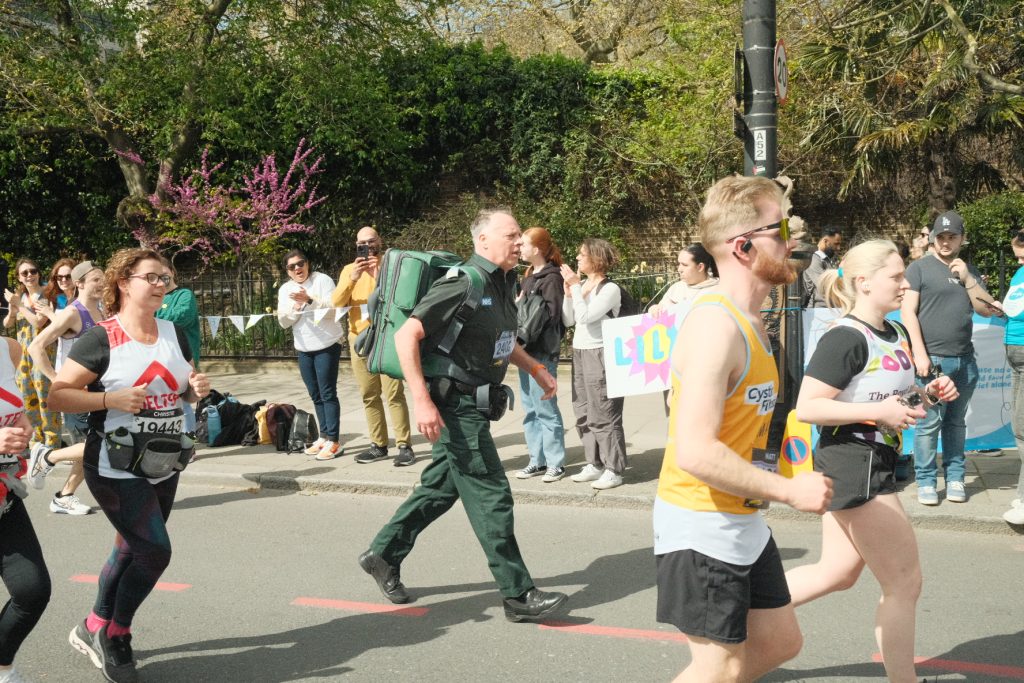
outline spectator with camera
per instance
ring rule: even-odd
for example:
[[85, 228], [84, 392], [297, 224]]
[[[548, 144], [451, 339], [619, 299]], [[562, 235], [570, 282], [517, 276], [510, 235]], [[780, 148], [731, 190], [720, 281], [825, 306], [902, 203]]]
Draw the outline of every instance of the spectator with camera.
[[337, 307], [348, 307], [350, 363], [361, 393], [371, 442], [369, 449], [353, 458], [362, 465], [387, 458], [389, 441], [388, 428], [384, 412], [384, 400], [386, 399], [395, 433], [398, 452], [394, 460], [394, 466], [406, 466], [415, 463], [415, 456], [411, 448], [410, 418], [402, 381], [382, 374], [370, 373], [365, 360], [353, 351], [356, 337], [370, 325], [363, 308], [375, 288], [381, 262], [382, 242], [374, 227], [366, 226], [358, 231], [356, 238], [356, 259], [342, 269], [332, 296], [332, 304]]

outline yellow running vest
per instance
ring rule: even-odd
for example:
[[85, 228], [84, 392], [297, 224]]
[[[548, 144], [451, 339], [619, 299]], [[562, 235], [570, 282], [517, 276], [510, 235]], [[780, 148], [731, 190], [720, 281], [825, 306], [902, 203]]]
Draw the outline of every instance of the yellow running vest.
[[[749, 462], [752, 457], [752, 448], [765, 448], [771, 419], [777, 396], [778, 375], [773, 356], [746, 318], [725, 295], [710, 292], [697, 298], [691, 306], [691, 311], [701, 306], [720, 306], [731, 315], [743, 335], [747, 351], [747, 365], [736, 386], [725, 400], [719, 439], [731, 449]], [[657, 494], [663, 501], [679, 507], [697, 511], [712, 511], [742, 514], [754, 513], [756, 509], [744, 506], [744, 498], [712, 488], [683, 470], [677, 465], [675, 450], [675, 428], [680, 384], [674, 372], [672, 376], [673, 391], [670, 405], [669, 430]]]

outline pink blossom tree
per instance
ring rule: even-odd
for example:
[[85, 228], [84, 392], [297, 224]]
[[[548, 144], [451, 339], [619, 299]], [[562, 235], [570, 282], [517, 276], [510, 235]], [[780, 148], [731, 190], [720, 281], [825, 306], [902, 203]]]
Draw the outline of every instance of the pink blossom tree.
[[313, 177], [322, 172], [323, 155], [309, 162], [315, 150], [302, 138], [297, 146], [290, 164], [283, 173], [279, 170], [274, 153], [267, 155], [249, 172], [243, 175], [239, 186], [218, 184], [214, 178], [224, 167], [224, 161], [211, 165], [208, 148], [203, 151], [199, 166], [179, 183], [169, 182], [148, 200], [157, 213], [149, 226], [136, 228], [132, 235], [142, 244], [166, 252], [172, 257], [188, 253], [197, 256], [205, 266], [218, 259], [234, 261], [242, 272], [252, 263], [269, 258], [278, 249], [280, 239], [288, 234], [312, 233], [315, 229], [305, 221], [310, 211], [327, 198], [318, 196]]

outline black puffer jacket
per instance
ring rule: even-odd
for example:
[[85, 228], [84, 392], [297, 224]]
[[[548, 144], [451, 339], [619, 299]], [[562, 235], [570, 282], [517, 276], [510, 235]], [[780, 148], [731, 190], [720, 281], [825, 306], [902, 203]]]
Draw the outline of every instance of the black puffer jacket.
[[[539, 359], [546, 359], [558, 356], [565, 330], [561, 320], [561, 311], [564, 293], [562, 276], [558, 267], [550, 263], [539, 271], [536, 271], [522, 281], [522, 296], [519, 301], [520, 311], [518, 337], [526, 352]], [[527, 299], [540, 296], [545, 304], [546, 314], [540, 320], [534, 315], [524, 319], [524, 312], [537, 306], [531, 306]]]

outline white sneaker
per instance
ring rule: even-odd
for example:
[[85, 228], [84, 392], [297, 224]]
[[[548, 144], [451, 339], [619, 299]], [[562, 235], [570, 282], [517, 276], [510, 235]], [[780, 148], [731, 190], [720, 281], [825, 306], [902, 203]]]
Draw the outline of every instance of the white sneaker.
[[303, 451], [307, 455], [316, 456], [319, 452], [328, 439], [321, 437], [316, 440], [308, 447]]
[[599, 479], [604, 471], [604, 470], [589, 463], [583, 467], [580, 472], [572, 476], [571, 480], [578, 483], [591, 482]]
[[623, 478], [619, 475], [608, 469], [606, 469], [600, 477], [590, 485], [595, 489], [602, 490], [618, 487], [623, 484]]
[[30, 452], [30, 456], [27, 468], [29, 481], [34, 489], [43, 489], [45, 485], [45, 477], [55, 466], [47, 464], [46, 458], [54, 449], [40, 442], [36, 442], [32, 447]]
[[964, 482], [958, 481], [953, 481], [946, 484], [946, 496], [948, 501], [962, 503], [967, 501], [967, 495]]
[[59, 514], [67, 514], [77, 516], [91, 514], [92, 508], [84, 504], [78, 499], [76, 495], [72, 494], [62, 497], [54, 496], [49, 505], [51, 512]]
[[1007, 522], [1014, 525], [1024, 525], [1024, 507], [1019, 504], [1019, 498], [1013, 502], [1018, 503], [1009, 510], [1003, 514], [1003, 519]]

